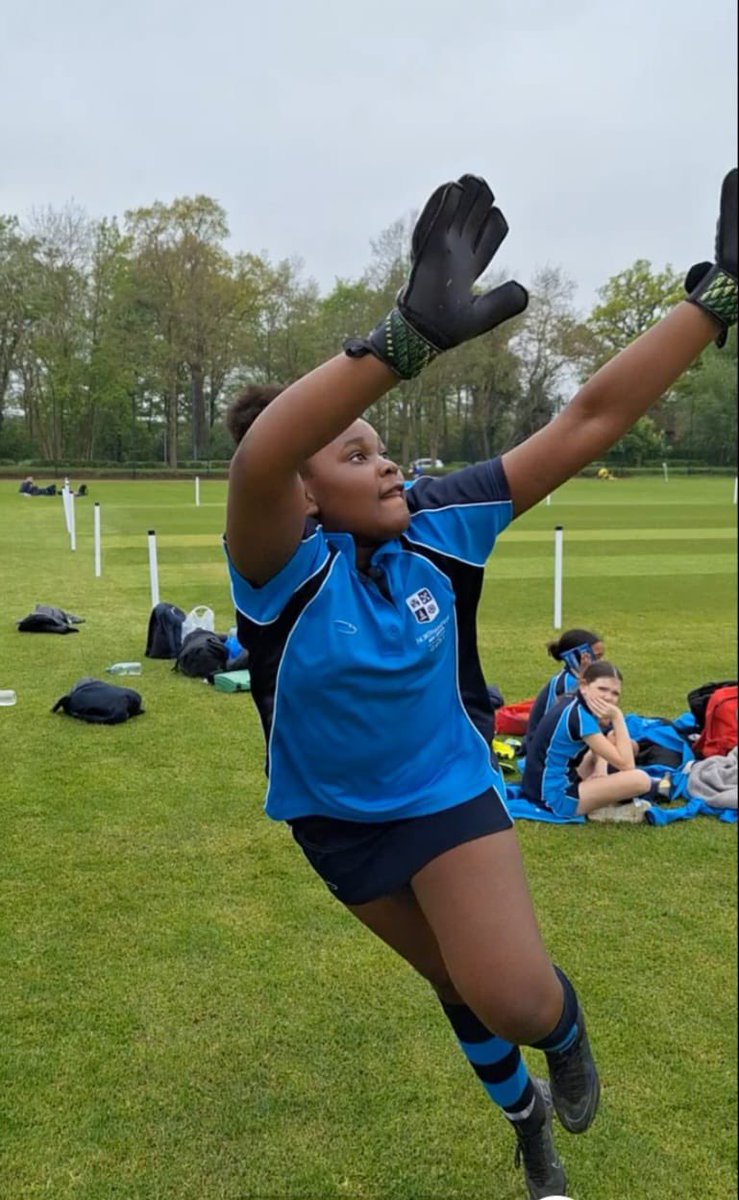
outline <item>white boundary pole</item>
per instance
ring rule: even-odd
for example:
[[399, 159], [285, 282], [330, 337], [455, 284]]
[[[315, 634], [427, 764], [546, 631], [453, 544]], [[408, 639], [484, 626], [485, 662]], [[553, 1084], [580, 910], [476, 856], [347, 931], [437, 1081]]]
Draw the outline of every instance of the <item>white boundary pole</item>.
[[150, 577], [151, 600], [152, 608], [156, 606], [159, 602], [159, 590], [158, 569], [156, 539], [156, 535], [154, 530], [148, 530], [149, 567]]
[[546, 505], [549, 506], [551, 505], [551, 494], [547, 494], [545, 501]]
[[76, 551], [76, 525], [75, 512], [74, 493], [70, 491], [68, 492], [69, 502], [70, 532], [70, 548], [72, 551]]
[[735, 477], [733, 497], [733, 502], [736, 506], [738, 500], [739, 488], [739, 477]]
[[555, 529], [554, 585], [554, 615], [553, 619], [554, 629], [558, 630], [562, 628], [562, 586], [563, 564], [563, 527], [558, 525]]
[[66, 531], [68, 536], [71, 536], [71, 523], [69, 507], [69, 489], [66, 483], [65, 483], [62, 488], [61, 494], [63, 503], [63, 507]]
[[668, 463], [664, 460], [662, 464], [664, 476], [664, 482], [669, 483]]
[[200, 479], [197, 475], [195, 478], [195, 503], [196, 507], [200, 507]]
[[100, 502], [95, 502], [93, 511], [94, 515], [94, 571], [95, 577], [101, 577], [101, 523]]

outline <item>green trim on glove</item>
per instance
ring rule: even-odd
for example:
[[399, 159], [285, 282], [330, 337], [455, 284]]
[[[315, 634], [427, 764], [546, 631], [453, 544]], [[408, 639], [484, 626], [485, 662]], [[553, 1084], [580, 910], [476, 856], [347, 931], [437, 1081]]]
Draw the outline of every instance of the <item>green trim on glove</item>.
[[370, 336], [371, 343], [379, 333], [383, 343], [382, 348], [384, 360], [394, 372], [404, 379], [415, 378], [431, 362], [437, 357], [440, 351], [419, 334], [405, 319], [398, 308], [394, 308], [373, 332]]
[[738, 318], [739, 302], [739, 286], [736, 280], [720, 269], [701, 296], [701, 302], [703, 307], [714, 313], [717, 318], [727, 325], [735, 324]]
[[736, 323], [739, 315], [739, 285], [736, 278], [718, 266], [714, 266], [691, 293], [688, 299], [706, 311], [723, 325], [725, 329]]
[[425, 367], [437, 357], [441, 351], [415, 330], [396, 307], [375, 327], [366, 339], [348, 339], [344, 344], [344, 351], [351, 357], [360, 357], [370, 352], [402, 379], [409, 380], [419, 375]]

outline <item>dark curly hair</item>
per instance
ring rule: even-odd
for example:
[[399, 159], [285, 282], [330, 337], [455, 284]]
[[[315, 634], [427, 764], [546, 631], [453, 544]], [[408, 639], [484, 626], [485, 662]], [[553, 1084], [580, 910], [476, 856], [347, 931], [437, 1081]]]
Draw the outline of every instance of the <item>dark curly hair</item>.
[[264, 385], [249, 385], [233, 399], [227, 408], [225, 416], [225, 424], [236, 446], [238, 446], [245, 434], [259, 415], [284, 389], [286, 385], [272, 384]]

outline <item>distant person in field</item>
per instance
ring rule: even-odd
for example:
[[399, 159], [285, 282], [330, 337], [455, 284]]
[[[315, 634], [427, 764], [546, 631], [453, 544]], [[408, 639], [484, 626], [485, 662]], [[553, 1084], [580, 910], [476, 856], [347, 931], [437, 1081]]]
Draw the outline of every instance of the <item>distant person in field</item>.
[[616, 667], [605, 661], [597, 661], [584, 668], [574, 694], [563, 695], [540, 721], [529, 747], [521, 787], [525, 799], [560, 816], [593, 815], [599, 810], [639, 798], [647, 803], [618, 815], [640, 821], [652, 800], [669, 798], [669, 787], [661, 781], [655, 781], [644, 771], [635, 767], [634, 747], [619, 705], [623, 678]]
[[562, 696], [576, 691], [581, 673], [592, 662], [603, 658], [605, 652], [604, 643], [598, 634], [584, 629], [576, 628], [565, 631], [557, 640], [548, 643], [547, 652], [562, 668], [549, 680], [539, 692], [530, 711], [524, 747], [524, 754], [528, 750], [540, 720]]
[[[288, 824], [305, 857], [340, 904], [430, 982], [472, 1068], [516, 1135], [529, 1200], [566, 1194], [565, 1173], [554, 1146], [551, 1105], [568, 1131], [584, 1133], [598, 1110], [599, 1083], [576, 990], [564, 971], [553, 965], [539, 935], [514, 830], [504, 803], [505, 786], [488, 747], [491, 707], [477, 648], [476, 615], [487, 560], [504, 528], [613, 445], [737, 317], [737, 185], [734, 171], [723, 188], [716, 265], [704, 264], [690, 272], [690, 297], [598, 371], [556, 419], [501, 457], [448, 474], [406, 482], [381, 437], [361, 415], [402, 379], [411, 379], [441, 353], [491, 330], [524, 311], [528, 294], [513, 281], [482, 294], [474, 288], [507, 234], [507, 225], [485, 181], [469, 175], [435, 190], [413, 230], [410, 276], [393, 310], [367, 337], [348, 339], [342, 353], [279, 393], [248, 396], [229, 424], [239, 445], [231, 462], [227, 514], [227, 552], [240, 643], [249, 650], [252, 689], [265, 737], [268, 761], [267, 814]], [[523, 1043], [544, 1052], [550, 1083], [531, 1078], [518, 1048]], [[617, 727], [611, 690], [593, 706]], [[369, 1064], [357, 1063], [358, 1082]]]
[[56, 495], [56, 484], [51, 484], [44, 488], [37, 486], [32, 475], [28, 475], [21, 483], [18, 490], [19, 494], [34, 496], [41, 495]]

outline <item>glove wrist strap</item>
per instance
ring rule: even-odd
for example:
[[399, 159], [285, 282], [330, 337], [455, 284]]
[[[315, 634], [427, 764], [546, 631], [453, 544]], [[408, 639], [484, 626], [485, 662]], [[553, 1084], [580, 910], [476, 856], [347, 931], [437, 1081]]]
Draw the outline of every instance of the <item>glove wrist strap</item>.
[[378, 358], [402, 379], [408, 380], [417, 376], [441, 352], [412, 327], [396, 306], [365, 339], [351, 338], [344, 342], [344, 351], [350, 357], [361, 357], [369, 353]]
[[726, 340], [726, 335], [729, 327], [737, 323], [739, 308], [739, 284], [736, 278], [715, 264], [689, 295], [688, 300], [700, 307], [715, 319], [719, 321], [723, 327], [717, 341], [718, 346], [722, 346]]

